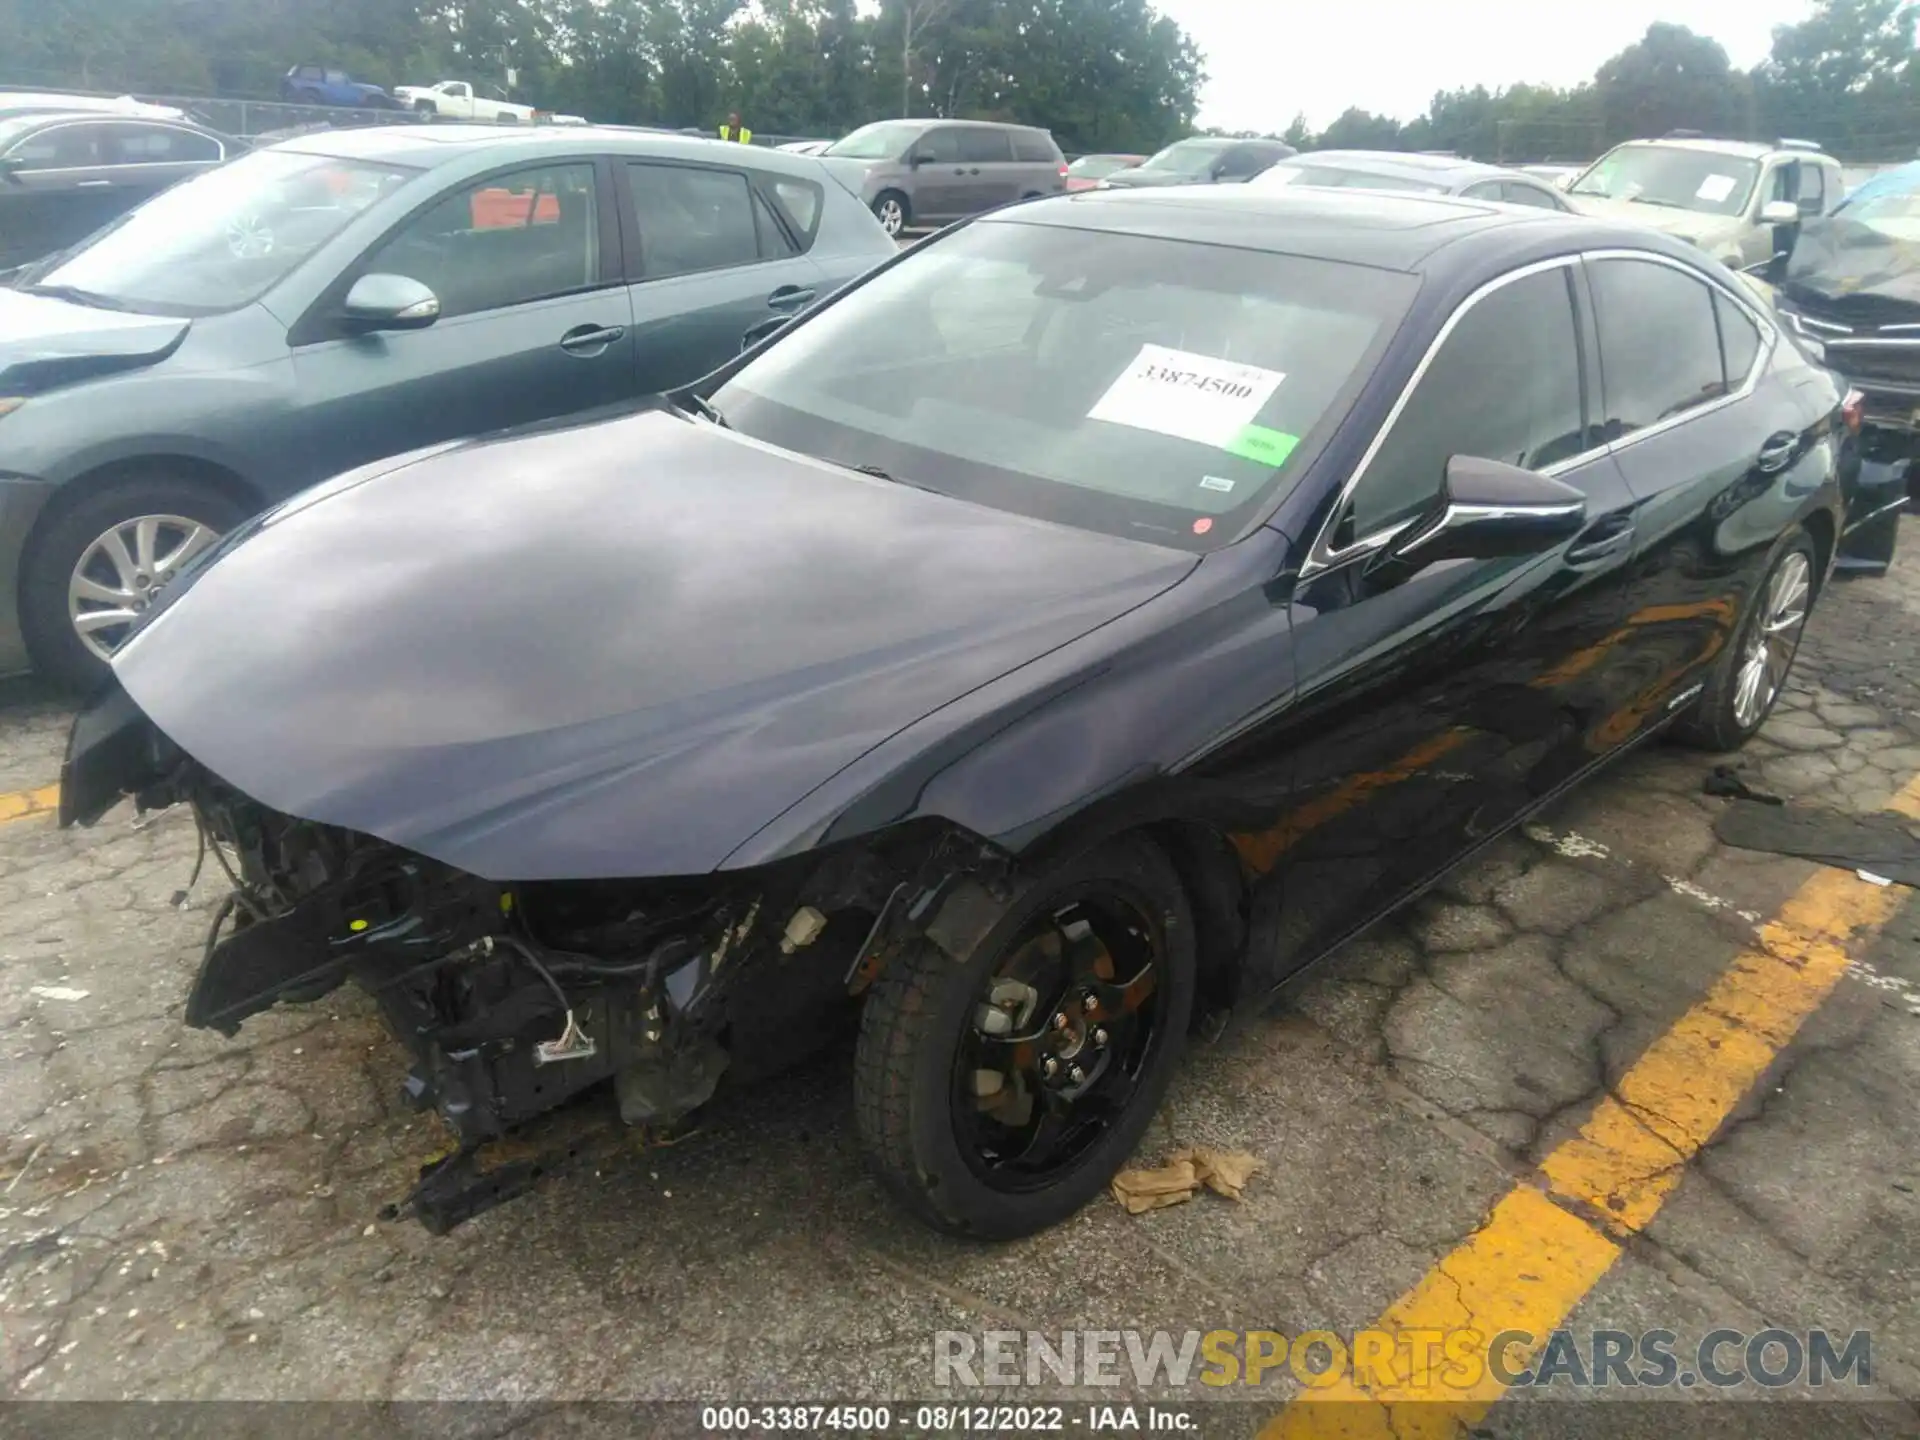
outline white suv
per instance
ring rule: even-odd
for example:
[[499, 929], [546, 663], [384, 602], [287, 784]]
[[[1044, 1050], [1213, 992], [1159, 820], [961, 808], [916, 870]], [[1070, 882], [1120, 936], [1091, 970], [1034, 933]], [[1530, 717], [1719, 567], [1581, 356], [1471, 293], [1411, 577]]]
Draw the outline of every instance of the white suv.
[[1711, 139], [1688, 132], [1675, 132], [1661, 139], [1629, 141], [1610, 150], [1567, 186], [1568, 201], [1582, 213], [1626, 219], [1686, 239], [1736, 270], [1770, 261], [1777, 247], [1775, 229], [1830, 212], [1844, 196], [1840, 164], [1810, 141], [1781, 140], [1772, 145]]

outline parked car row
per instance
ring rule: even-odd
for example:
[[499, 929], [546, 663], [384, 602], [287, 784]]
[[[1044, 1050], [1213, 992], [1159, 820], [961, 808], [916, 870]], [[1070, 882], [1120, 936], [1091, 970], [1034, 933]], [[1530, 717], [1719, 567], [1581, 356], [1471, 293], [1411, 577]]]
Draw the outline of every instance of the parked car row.
[[0, 272], [75, 243], [143, 201], [248, 149], [247, 144], [173, 113], [154, 115], [116, 110], [81, 111], [31, 110], [0, 118]]
[[[897, 254], [862, 202], [811, 160], [699, 140], [421, 129], [290, 141], [170, 192], [6, 299], [1, 331], [60, 335], [0, 362], [27, 397], [0, 422], [0, 454], [39, 473], [59, 547], [28, 559], [37, 624], [121, 637], [106, 683], [75, 722], [61, 784], [61, 823], [92, 823], [119, 799], [190, 807], [234, 878], [184, 1019], [229, 1034], [267, 1008], [363, 986], [412, 1057], [411, 1095], [438, 1109], [459, 1145], [422, 1177], [408, 1210], [441, 1231], [557, 1169], [530, 1124], [593, 1090], [631, 1126], [674, 1126], [710, 1098], [852, 1031], [856, 1129], [885, 1184], [930, 1225], [991, 1240], [1057, 1223], [1102, 1190], [1153, 1120], [1200, 1003], [1258, 1008], [1278, 985], [1631, 747], [1668, 733], [1730, 751], [1767, 721], [1840, 552], [1858, 467], [1859, 404], [1744, 282], [1697, 246], [1639, 225], [1455, 193], [1288, 184], [1106, 189], [999, 208]], [[162, 418], [209, 441], [165, 466], [116, 459]], [[691, 384], [758, 314], [775, 332]], [[606, 400], [601, 409], [464, 441], [454, 437]], [[355, 466], [214, 540], [243, 511]], [[863, 163], [894, 165], [918, 140], [891, 133]]]
[[322, 131], [253, 152], [156, 196], [84, 242], [31, 266], [0, 297], [0, 668], [34, 667], [73, 684], [92, 684], [114, 648], [180, 567], [241, 519], [327, 476], [401, 452], [524, 421], [543, 420], [688, 382], [736, 354], [760, 329], [813, 303], [896, 250], [861, 202], [804, 156], [640, 132], [446, 125]]

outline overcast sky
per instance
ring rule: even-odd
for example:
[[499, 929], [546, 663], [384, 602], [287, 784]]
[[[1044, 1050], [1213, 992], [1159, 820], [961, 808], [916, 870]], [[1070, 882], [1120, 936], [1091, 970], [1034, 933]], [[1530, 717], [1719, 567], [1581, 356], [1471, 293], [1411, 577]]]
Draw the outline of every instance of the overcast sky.
[[1589, 79], [1602, 61], [1639, 38], [1655, 19], [1681, 24], [1719, 41], [1736, 67], [1748, 68], [1768, 54], [1773, 25], [1800, 21], [1812, 9], [1808, 0], [1423, 0], [1153, 0], [1156, 8], [1182, 25], [1203, 51], [1210, 80], [1202, 93], [1201, 126], [1278, 132], [1303, 110], [1312, 126], [1322, 128], [1350, 105], [1407, 120], [1423, 112], [1435, 91], [1483, 84], [1491, 88], [1523, 82], [1569, 86]]

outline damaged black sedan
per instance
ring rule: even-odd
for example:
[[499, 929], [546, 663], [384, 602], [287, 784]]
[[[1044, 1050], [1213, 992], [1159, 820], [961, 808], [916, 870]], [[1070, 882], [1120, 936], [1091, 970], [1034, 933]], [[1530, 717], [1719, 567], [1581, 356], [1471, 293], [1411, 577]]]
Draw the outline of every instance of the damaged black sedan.
[[1247, 1007], [1624, 749], [1671, 729], [1710, 747], [1736, 747], [1766, 721], [1833, 560], [1853, 436], [1840, 391], [1731, 274], [1683, 244], [1570, 216], [1445, 199], [1225, 188], [1050, 198], [944, 231], [676, 396], [413, 456], [338, 478], [237, 529], [162, 594], [75, 725], [62, 782], [62, 823], [92, 823], [127, 794], [142, 808], [188, 805], [230, 886], [186, 1019], [230, 1034], [251, 1015], [354, 983], [374, 998], [414, 1062], [407, 1089], [458, 1137], [411, 1203], [438, 1230], [525, 1186], [543, 1167], [492, 1165], [496, 1142], [592, 1090], [632, 1125], [669, 1130], [712, 1097], [853, 1031], [857, 1126], [882, 1178], [919, 1217], [953, 1232], [1007, 1238], [1059, 1221], [1099, 1191], [1141, 1138], [1200, 1008]]

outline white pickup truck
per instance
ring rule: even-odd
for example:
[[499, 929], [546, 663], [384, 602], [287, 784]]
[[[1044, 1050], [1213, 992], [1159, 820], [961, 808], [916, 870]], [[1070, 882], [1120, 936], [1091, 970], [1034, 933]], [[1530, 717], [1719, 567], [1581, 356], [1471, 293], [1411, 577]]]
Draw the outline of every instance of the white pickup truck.
[[532, 123], [539, 114], [534, 107], [512, 103], [493, 95], [478, 93], [472, 82], [444, 80], [429, 87], [396, 86], [391, 92], [402, 104], [422, 113], [446, 118], [504, 123]]

